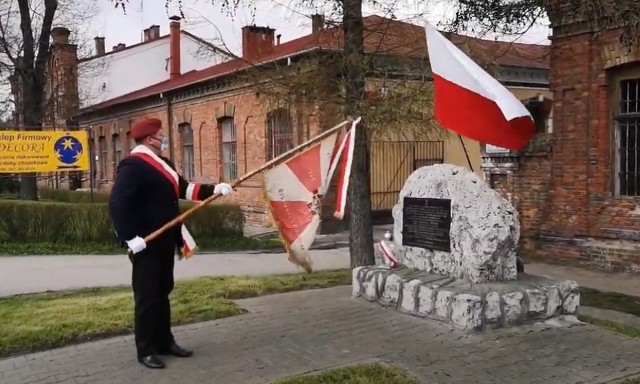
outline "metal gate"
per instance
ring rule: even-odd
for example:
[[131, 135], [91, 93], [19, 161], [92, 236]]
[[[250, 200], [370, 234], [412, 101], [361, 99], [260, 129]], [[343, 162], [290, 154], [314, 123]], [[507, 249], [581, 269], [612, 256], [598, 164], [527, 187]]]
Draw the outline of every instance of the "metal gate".
[[421, 167], [444, 162], [444, 141], [371, 141], [370, 154], [371, 194], [373, 216], [376, 223], [388, 223], [392, 222], [391, 210], [398, 201], [399, 194], [406, 180], [413, 171]]

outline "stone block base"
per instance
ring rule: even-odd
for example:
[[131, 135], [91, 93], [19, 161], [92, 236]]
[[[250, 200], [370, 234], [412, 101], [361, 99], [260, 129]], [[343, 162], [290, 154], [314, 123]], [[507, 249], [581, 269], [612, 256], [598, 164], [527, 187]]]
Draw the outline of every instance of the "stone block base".
[[580, 294], [577, 283], [573, 281], [556, 281], [543, 277], [519, 274], [517, 280], [509, 281], [475, 284], [404, 267], [392, 270], [383, 266], [356, 267], [353, 271], [353, 297], [358, 297], [390, 307], [411, 315], [442, 321], [469, 332], [499, 328], [535, 322], [563, 316], [576, 316], [579, 308]]

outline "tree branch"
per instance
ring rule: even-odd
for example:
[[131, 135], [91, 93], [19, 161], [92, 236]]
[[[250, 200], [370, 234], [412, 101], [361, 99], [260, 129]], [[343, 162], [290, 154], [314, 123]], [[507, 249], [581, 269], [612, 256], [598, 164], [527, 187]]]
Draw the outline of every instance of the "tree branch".
[[[8, 31], [6, 27], [4, 22], [2, 21], [0, 16], [0, 46], [5, 54], [14, 67], [16, 63], [16, 59], [11, 50], [8, 40]], [[8, 8], [6, 14], [6, 20], [7, 26], [11, 17], [13, 0]]]
[[[35, 59], [33, 30], [31, 25], [32, 21], [30, 11], [30, 4], [28, 0], [18, 0], [20, 12], [20, 29], [22, 34], [23, 46], [23, 63], [33, 65]], [[23, 72], [21, 76], [26, 76]]]
[[49, 42], [51, 33], [51, 29], [54, 17], [58, 7], [58, 0], [44, 0], [45, 10], [38, 43], [38, 51], [34, 66], [36, 75], [40, 76], [44, 73], [49, 52]]

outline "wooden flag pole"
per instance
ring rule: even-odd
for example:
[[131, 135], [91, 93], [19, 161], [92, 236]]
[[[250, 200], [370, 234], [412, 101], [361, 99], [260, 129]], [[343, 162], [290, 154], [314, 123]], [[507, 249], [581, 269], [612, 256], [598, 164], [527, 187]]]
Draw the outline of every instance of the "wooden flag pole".
[[[264, 164], [259, 168], [248, 173], [233, 182], [232, 187], [234, 189], [242, 183], [255, 175], [271, 168], [284, 159], [294, 155], [304, 150], [322, 140], [340, 129], [346, 125], [353, 123], [354, 120], [348, 119], [325, 131], [308, 141], [286, 152]], [[215, 194], [196, 204], [149, 235], [145, 236], [144, 241], [147, 243], [155, 239], [167, 230], [183, 221], [197, 210], [209, 204], [221, 195]]]

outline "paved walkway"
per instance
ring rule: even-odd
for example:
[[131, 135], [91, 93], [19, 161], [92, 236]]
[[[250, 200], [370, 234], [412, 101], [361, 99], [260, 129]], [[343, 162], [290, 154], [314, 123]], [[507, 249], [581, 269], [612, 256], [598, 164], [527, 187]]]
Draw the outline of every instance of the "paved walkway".
[[350, 286], [291, 293], [237, 301], [251, 312], [246, 315], [210, 322], [176, 328], [175, 333], [180, 343], [195, 350], [195, 356], [189, 359], [169, 359], [167, 370], [153, 371], [142, 368], [134, 359], [133, 341], [130, 336], [88, 343], [4, 360], [0, 360], [0, 384], [80, 384], [84, 383], [189, 384], [203, 383], [242, 384], [264, 383], [277, 378], [370, 359], [379, 359], [398, 364], [428, 384], [464, 383], [513, 384], [543, 383], [548, 384], [606, 383], [631, 375], [640, 374], [640, 343], [587, 325], [558, 322], [520, 327], [477, 335], [462, 335], [442, 324], [383, 309], [380, 305], [350, 298]]
[[629, 295], [640, 297], [640, 274], [614, 272], [563, 265], [534, 263], [530, 264], [525, 264], [525, 272], [529, 274], [538, 275], [545, 275], [557, 279], [571, 279], [576, 281], [580, 286], [592, 288], [607, 292], [617, 292]]
[[[0, 297], [16, 294], [91, 287], [99, 287], [130, 284], [130, 263], [125, 256], [110, 255], [102, 256], [34, 256], [0, 257]], [[281, 273], [293, 273], [301, 271], [288, 261], [285, 253], [210, 253], [200, 254], [189, 260], [176, 263], [175, 275], [178, 280], [203, 276], [248, 275], [265, 275]], [[603, 291], [618, 292], [640, 297], [640, 274], [615, 273], [568, 266], [533, 263], [525, 265], [525, 271], [530, 274], [545, 275], [558, 279], [572, 279], [577, 281], [580, 286], [595, 288]], [[312, 250], [312, 258], [315, 270], [349, 268], [349, 259], [348, 248]]]
[[[17, 294], [91, 287], [99, 287], [131, 284], [131, 264], [126, 256], [111, 255], [101, 256], [34, 256], [0, 257], [0, 297]], [[251, 275], [266, 275], [284, 273], [295, 273], [302, 270], [287, 260], [286, 254], [282, 253], [256, 254], [244, 253], [219, 253], [215, 254], [199, 254], [188, 260], [176, 262], [175, 272], [176, 280], [204, 276]], [[314, 270], [348, 268], [350, 264], [348, 248], [341, 248], [330, 250], [311, 250]]]

